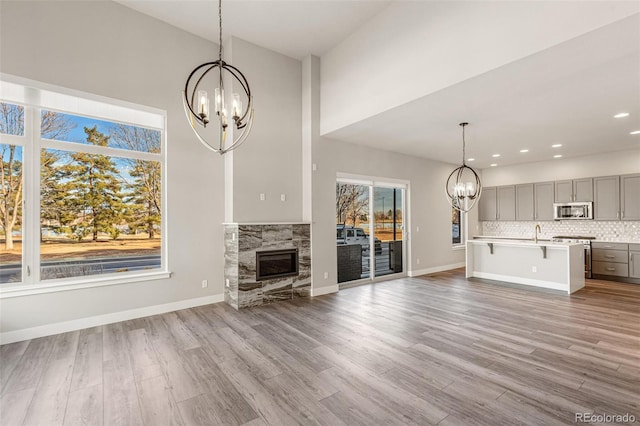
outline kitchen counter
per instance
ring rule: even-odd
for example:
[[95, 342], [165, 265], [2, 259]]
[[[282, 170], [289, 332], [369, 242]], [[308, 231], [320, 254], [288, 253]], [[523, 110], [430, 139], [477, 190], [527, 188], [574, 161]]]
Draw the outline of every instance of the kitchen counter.
[[468, 240], [466, 254], [466, 276], [482, 278], [511, 283], [527, 285], [564, 291], [570, 294], [584, 287], [584, 248], [582, 244], [545, 241], [540, 240], [512, 239], [489, 237]]

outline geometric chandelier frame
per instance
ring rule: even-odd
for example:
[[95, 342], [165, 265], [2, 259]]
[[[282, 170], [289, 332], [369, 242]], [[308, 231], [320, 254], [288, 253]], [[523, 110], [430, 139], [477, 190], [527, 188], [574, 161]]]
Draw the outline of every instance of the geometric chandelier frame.
[[473, 208], [481, 197], [482, 189], [481, 181], [474, 169], [466, 165], [466, 151], [465, 128], [469, 123], [463, 122], [459, 124], [462, 128], [463, 147], [462, 152], [462, 165], [452, 171], [447, 180], [445, 187], [445, 191], [449, 202], [452, 207], [462, 212], [468, 212]]

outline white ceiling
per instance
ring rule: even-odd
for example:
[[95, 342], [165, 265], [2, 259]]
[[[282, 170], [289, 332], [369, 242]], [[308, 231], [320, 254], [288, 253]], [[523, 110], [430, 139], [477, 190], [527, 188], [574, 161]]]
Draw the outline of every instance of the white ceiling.
[[[262, 0], [255, 1], [237, 0], [224, 0], [222, 4], [223, 32], [223, 40], [232, 35], [261, 46], [297, 59], [301, 59], [309, 54], [320, 56], [349, 35], [357, 28], [389, 5], [390, 1], [364, 0], [294, 0], [284, 1]], [[218, 44], [218, 0], [115, 0], [119, 3]]]
[[[563, 158], [640, 148], [640, 135], [629, 135], [632, 130], [640, 130], [640, 26], [637, 19], [620, 21], [434, 93], [328, 134], [331, 138], [442, 161], [460, 163], [462, 156], [462, 139], [459, 121], [469, 121], [466, 131], [467, 158], [476, 158], [471, 167], [485, 168], [494, 163], [500, 166], [529, 162], [551, 160], [559, 153]], [[617, 119], [612, 116], [623, 111], [632, 115]], [[562, 144], [561, 148], [551, 148], [552, 144]], [[529, 153], [520, 153], [520, 149], [528, 149]], [[492, 154], [501, 154], [497, 159]]]
[[[631, 149], [640, 149], [640, 135], [628, 135], [631, 130], [640, 130], [640, 26], [637, 19], [620, 21], [419, 99], [326, 135], [334, 139], [457, 164], [461, 158], [461, 134], [458, 122], [467, 120], [467, 157], [475, 158], [472, 167], [485, 168], [496, 162], [499, 166], [553, 159], [553, 154], [562, 154], [564, 158]], [[311, 53], [320, 56], [388, 6], [390, 1], [306, 1], [259, 1], [225, 0], [223, 4], [223, 32], [295, 58], [301, 58]], [[117, 0], [122, 4], [217, 43], [217, 1], [155, 1]], [[628, 118], [614, 119], [613, 115], [623, 111], [631, 113]], [[550, 148], [555, 143], [563, 144], [562, 148]], [[529, 153], [520, 153], [520, 149], [529, 149]], [[490, 155], [500, 153], [499, 159]]]

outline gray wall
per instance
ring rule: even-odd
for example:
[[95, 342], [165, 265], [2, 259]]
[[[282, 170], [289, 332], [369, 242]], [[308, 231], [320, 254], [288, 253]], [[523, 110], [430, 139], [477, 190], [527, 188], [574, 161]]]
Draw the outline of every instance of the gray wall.
[[[233, 152], [233, 219], [228, 221], [239, 222], [294, 222], [302, 220], [302, 199], [301, 168], [302, 164], [301, 95], [301, 62], [236, 38], [232, 38], [232, 64], [240, 69], [246, 76], [250, 84], [255, 103], [255, 114], [254, 125], [251, 134], [241, 149]], [[264, 193], [266, 197], [265, 201], [260, 201], [259, 193]], [[281, 202], [280, 194], [285, 194], [286, 201]]]
[[[410, 223], [409, 241], [411, 258], [407, 258], [409, 271], [419, 271], [464, 262], [465, 256], [464, 250], [452, 250], [451, 237], [451, 208], [445, 198], [444, 184], [454, 165], [368, 148], [324, 138], [319, 135], [320, 102], [319, 95], [319, 60], [313, 56], [304, 59], [303, 93], [306, 103], [303, 107], [305, 120], [311, 119], [311, 123], [304, 122], [303, 127], [309, 134], [309, 142], [312, 146], [312, 161], [317, 167], [316, 171], [310, 171], [312, 178], [312, 211], [313, 215], [312, 232], [312, 281], [314, 294], [323, 287], [334, 286], [337, 282], [337, 261], [335, 245], [335, 186], [337, 173], [345, 173], [405, 180], [410, 182], [408, 202]], [[477, 227], [477, 212], [475, 208], [469, 215], [470, 234], [475, 234]], [[329, 272], [329, 278], [324, 279], [324, 272]], [[389, 148], [393, 150], [393, 141], [389, 141]], [[420, 265], [415, 261], [420, 258]]]
[[[167, 110], [168, 206], [169, 267], [174, 275], [169, 279], [2, 299], [0, 303], [2, 332], [200, 297], [222, 294], [223, 244], [223, 161], [219, 156], [205, 149], [194, 137], [184, 117], [181, 100], [181, 93], [185, 79], [195, 66], [213, 57], [218, 46], [113, 2], [0, 2], [0, 72]], [[202, 279], [209, 279], [209, 288], [201, 288]]]

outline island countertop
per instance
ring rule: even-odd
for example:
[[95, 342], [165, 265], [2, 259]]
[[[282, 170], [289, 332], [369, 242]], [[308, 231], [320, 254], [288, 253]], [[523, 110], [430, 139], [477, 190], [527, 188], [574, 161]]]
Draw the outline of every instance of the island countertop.
[[546, 241], [520, 240], [509, 240], [498, 238], [481, 238], [467, 241], [466, 260], [466, 276], [481, 278], [504, 282], [528, 285], [564, 291], [570, 294], [584, 287], [584, 249], [582, 243], [570, 243]]

